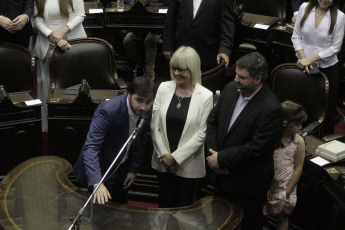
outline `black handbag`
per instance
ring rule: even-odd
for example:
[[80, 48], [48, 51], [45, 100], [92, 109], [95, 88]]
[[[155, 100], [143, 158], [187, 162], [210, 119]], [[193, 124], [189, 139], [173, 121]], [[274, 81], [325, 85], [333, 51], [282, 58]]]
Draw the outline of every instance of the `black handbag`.
[[309, 75], [316, 75], [320, 74], [320, 70], [317, 64], [315, 63], [310, 64], [312, 65], [312, 68], [309, 68]]

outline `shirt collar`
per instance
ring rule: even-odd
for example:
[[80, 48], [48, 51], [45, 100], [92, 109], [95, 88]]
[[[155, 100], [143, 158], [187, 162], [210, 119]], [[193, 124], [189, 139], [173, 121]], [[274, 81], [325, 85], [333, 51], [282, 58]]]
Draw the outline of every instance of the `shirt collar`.
[[131, 119], [136, 119], [140, 116], [138, 116], [133, 112], [129, 103], [129, 99], [130, 100], [127, 94], [127, 104], [128, 114]]
[[[326, 15], [324, 16], [328, 16], [326, 17], [331, 18], [330, 13], [330, 9], [328, 9]], [[316, 10], [316, 6], [314, 7], [313, 8], [310, 13], [313, 12], [314, 14]]]
[[244, 100], [249, 101], [256, 95], [258, 91], [262, 88], [263, 84], [252, 94], [252, 95], [248, 97], [244, 97], [240, 90], [238, 88], [238, 91], [240, 95]]

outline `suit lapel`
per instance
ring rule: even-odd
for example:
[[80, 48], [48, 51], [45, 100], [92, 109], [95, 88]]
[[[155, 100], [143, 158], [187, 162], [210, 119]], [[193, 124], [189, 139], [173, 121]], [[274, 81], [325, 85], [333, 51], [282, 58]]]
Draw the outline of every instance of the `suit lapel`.
[[[169, 89], [166, 94], [162, 101], [166, 102], [168, 103], [163, 103], [165, 104], [161, 106], [162, 110], [162, 117], [166, 118], [167, 112], [168, 109], [174, 94], [176, 89], [176, 83], [173, 81], [171, 81], [169, 85], [166, 86], [169, 88]], [[162, 123], [163, 125], [163, 130], [164, 134], [167, 134], [167, 130], [166, 121], [165, 119]], [[164, 106], [164, 110], [163, 108]]]
[[223, 130], [222, 132], [224, 136], [227, 134], [228, 129], [231, 119], [234, 109], [236, 105], [237, 100], [239, 96], [239, 94], [236, 87], [236, 89], [234, 89], [229, 97], [229, 103], [226, 105], [224, 115], [225, 113], [224, 119], [222, 122], [222, 124], [226, 124], [223, 126]]
[[191, 120], [195, 117], [195, 111], [198, 111], [197, 107], [200, 102], [199, 101], [199, 97], [201, 92], [199, 90], [200, 85], [196, 83], [194, 91], [192, 95], [190, 105], [188, 111], [186, 120], [183, 131], [181, 136], [181, 140], [182, 138], [187, 130], [188, 130], [189, 125], [191, 124]]
[[191, 18], [193, 19], [193, 0], [188, 0], [188, 11]]
[[228, 133], [227, 134], [231, 133], [240, 123], [247, 115], [255, 110], [260, 106], [259, 103], [263, 98], [264, 84], [261, 89], [257, 93], [248, 103], [238, 116], [237, 118], [231, 127]]

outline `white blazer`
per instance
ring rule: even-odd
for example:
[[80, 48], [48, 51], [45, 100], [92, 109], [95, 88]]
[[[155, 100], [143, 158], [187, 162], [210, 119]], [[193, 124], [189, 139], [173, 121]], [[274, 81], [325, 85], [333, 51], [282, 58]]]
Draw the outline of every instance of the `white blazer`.
[[[198, 83], [197, 83], [193, 92], [185, 124], [180, 141], [179, 141], [177, 150], [172, 153], [172, 154], [178, 165], [175, 175], [187, 178], [200, 178], [206, 176], [205, 163], [204, 144], [206, 137], [206, 120], [213, 106], [213, 93]], [[166, 153], [170, 153], [170, 149], [167, 137], [166, 118], [167, 111], [176, 89], [176, 85], [175, 81], [168, 81], [160, 84], [155, 99], [153, 107], [153, 114], [151, 122], [151, 133], [154, 149], [152, 157], [152, 168], [160, 172], [166, 172], [165, 167], [160, 162], [158, 156]]]
[[[61, 16], [52, 18], [49, 14], [53, 6], [57, 11], [60, 11], [58, 6], [58, 0], [46, 0], [43, 17], [34, 17], [34, 23], [37, 28], [39, 32], [37, 38], [34, 49], [34, 55], [42, 59], [46, 56], [50, 43], [48, 36], [51, 32], [58, 30], [62, 28], [66, 25], [71, 29], [66, 35], [64, 39], [68, 40], [76, 38], [86, 37], [85, 31], [82, 25], [85, 16], [84, 5], [83, 0], [73, 0], [73, 4], [74, 12], [73, 11], [69, 14], [69, 18], [65, 18]], [[34, 12], [35, 16], [37, 13], [37, 9], [35, 4]]]

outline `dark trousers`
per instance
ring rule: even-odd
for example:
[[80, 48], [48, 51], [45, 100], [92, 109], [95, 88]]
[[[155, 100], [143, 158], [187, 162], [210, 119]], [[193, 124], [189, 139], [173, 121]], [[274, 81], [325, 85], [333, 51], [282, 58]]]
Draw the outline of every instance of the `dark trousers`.
[[195, 200], [198, 182], [199, 179], [179, 177], [170, 173], [158, 173], [159, 185], [159, 208], [165, 208], [182, 207], [192, 205]]
[[264, 217], [263, 212], [263, 208], [266, 201], [266, 194], [262, 194], [255, 196], [250, 196], [234, 194], [230, 194], [225, 191], [217, 184], [215, 184], [215, 195], [222, 197], [229, 200], [237, 203], [241, 205], [243, 209], [244, 214], [243, 218], [241, 222], [241, 230], [262, 230], [263, 228]]
[[320, 68], [321, 71], [327, 75], [329, 82], [328, 103], [328, 107], [325, 122], [324, 134], [322, 135], [326, 135], [334, 133], [335, 118], [337, 113], [336, 112], [339, 83], [339, 68], [338, 63], [334, 65], [326, 68]]

